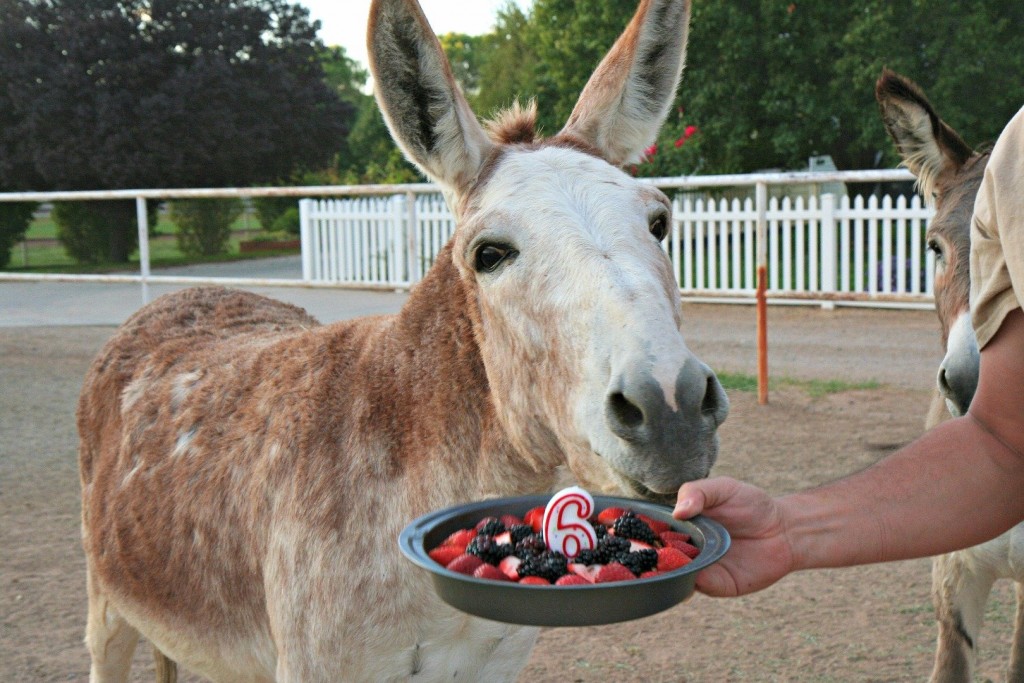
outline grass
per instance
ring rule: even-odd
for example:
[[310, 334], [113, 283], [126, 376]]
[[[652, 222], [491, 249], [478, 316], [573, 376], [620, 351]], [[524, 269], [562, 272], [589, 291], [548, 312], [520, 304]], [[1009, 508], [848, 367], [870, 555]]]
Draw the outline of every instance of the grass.
[[[65, 253], [62, 245], [43, 242], [37, 240], [56, 240], [57, 228], [51, 217], [43, 216], [34, 220], [26, 234], [27, 242], [12, 247], [10, 262], [6, 270], [11, 272], [40, 273], [105, 273], [109, 272], [139, 270], [140, 264], [137, 251], [127, 264], [84, 264], [76, 262]], [[178, 227], [168, 219], [166, 212], [160, 212], [149, 241], [151, 267], [157, 268], [198, 263], [233, 261], [290, 254], [294, 254], [295, 250], [271, 250], [240, 254], [239, 243], [244, 239], [271, 236], [259, 231], [259, 222], [253, 214], [243, 214], [232, 226], [233, 235], [229, 243], [228, 253], [209, 257], [187, 257], [178, 250], [175, 237]]]
[[[839, 380], [802, 380], [784, 377], [769, 380], [769, 389], [785, 386], [801, 388], [814, 398], [848, 391], [878, 389], [881, 385], [878, 381], [859, 382], [850, 382]], [[725, 391], [740, 391], [753, 392], [757, 391], [758, 385], [756, 376], [739, 373], [720, 372], [716, 374]]]

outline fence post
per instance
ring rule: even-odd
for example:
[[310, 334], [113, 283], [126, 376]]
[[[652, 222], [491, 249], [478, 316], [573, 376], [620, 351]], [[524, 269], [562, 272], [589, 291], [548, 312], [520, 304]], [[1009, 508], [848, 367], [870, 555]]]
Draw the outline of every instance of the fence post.
[[308, 198], [299, 199], [300, 235], [300, 248], [302, 267], [302, 279], [306, 282], [311, 282], [313, 278], [313, 251], [314, 245], [311, 212], [313, 199]]
[[[836, 265], [837, 261], [836, 244], [836, 234], [837, 230], [835, 206], [835, 194], [828, 193], [821, 196], [821, 260], [822, 266], [820, 288], [823, 293], [832, 294], [836, 291]], [[822, 309], [831, 310], [835, 309], [835, 302], [830, 299], [822, 303]]]
[[391, 209], [391, 217], [388, 223], [390, 227], [389, 232], [389, 253], [393, 260], [390, 282], [395, 288], [395, 292], [400, 291], [402, 284], [409, 282], [406, 273], [407, 262], [405, 245], [406, 243], [405, 234], [402, 228], [406, 213], [405, 196], [401, 194], [390, 197], [389, 202]]
[[136, 197], [136, 205], [140, 261], [140, 275], [142, 302], [145, 304], [149, 302], [148, 280], [150, 276], [150, 259], [148, 235], [148, 221], [147, 202], [144, 197]]
[[409, 265], [409, 281], [410, 287], [415, 284], [421, 279], [418, 240], [418, 234], [416, 196], [414, 192], [410, 191], [406, 193], [407, 249], [407, 261]]
[[767, 184], [763, 181], [758, 181], [755, 187], [755, 198], [757, 221], [756, 225], [757, 235], [757, 292], [756, 296], [757, 322], [757, 357], [758, 379], [758, 404], [763, 405], [768, 404], [767, 320]]

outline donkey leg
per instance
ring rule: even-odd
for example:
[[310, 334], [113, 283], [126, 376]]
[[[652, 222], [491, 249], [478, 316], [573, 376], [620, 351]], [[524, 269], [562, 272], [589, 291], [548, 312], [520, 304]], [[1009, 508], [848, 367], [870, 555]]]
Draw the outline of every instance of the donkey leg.
[[985, 604], [995, 578], [989, 572], [979, 572], [969, 559], [970, 550], [939, 556], [933, 559], [933, 587], [932, 594], [938, 625], [938, 635], [934, 666], [930, 679], [931, 683], [969, 683], [971, 679], [976, 656], [976, 647], [982, 624]]
[[170, 659], [154, 645], [153, 649], [156, 677], [157, 683], [177, 683], [177, 667], [176, 662]]
[[1016, 599], [1016, 613], [1010, 659], [1006, 679], [1007, 683], [1024, 683], [1024, 584], [1016, 581], [1015, 585]]
[[85, 641], [91, 656], [90, 683], [127, 683], [133, 655], [139, 638], [139, 632], [125, 620], [109, 602], [89, 573], [87, 571], [88, 599], [88, 615]]

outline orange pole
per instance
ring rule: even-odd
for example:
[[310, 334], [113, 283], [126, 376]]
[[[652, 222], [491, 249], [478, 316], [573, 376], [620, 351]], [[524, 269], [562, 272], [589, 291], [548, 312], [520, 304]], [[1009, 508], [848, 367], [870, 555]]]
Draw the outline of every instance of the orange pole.
[[768, 373], [767, 350], [767, 300], [766, 293], [767, 287], [766, 266], [760, 264], [757, 269], [757, 286], [756, 299], [757, 321], [757, 359], [758, 381], [758, 404], [763, 405], [768, 404]]

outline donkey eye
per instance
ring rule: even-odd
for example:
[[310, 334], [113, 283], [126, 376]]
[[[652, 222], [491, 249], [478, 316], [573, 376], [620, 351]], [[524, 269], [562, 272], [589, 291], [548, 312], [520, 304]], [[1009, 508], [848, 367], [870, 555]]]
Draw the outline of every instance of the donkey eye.
[[477, 250], [475, 256], [475, 269], [479, 272], [492, 272], [504, 261], [509, 258], [514, 256], [517, 252], [507, 246], [494, 244], [483, 244]]
[[668, 232], [668, 218], [666, 214], [659, 214], [651, 219], [649, 226], [649, 229], [652, 235], [659, 241], [664, 240]]
[[943, 256], [943, 252], [941, 244], [937, 240], [929, 239], [926, 246], [928, 251], [931, 251], [937, 258], [941, 258]]

